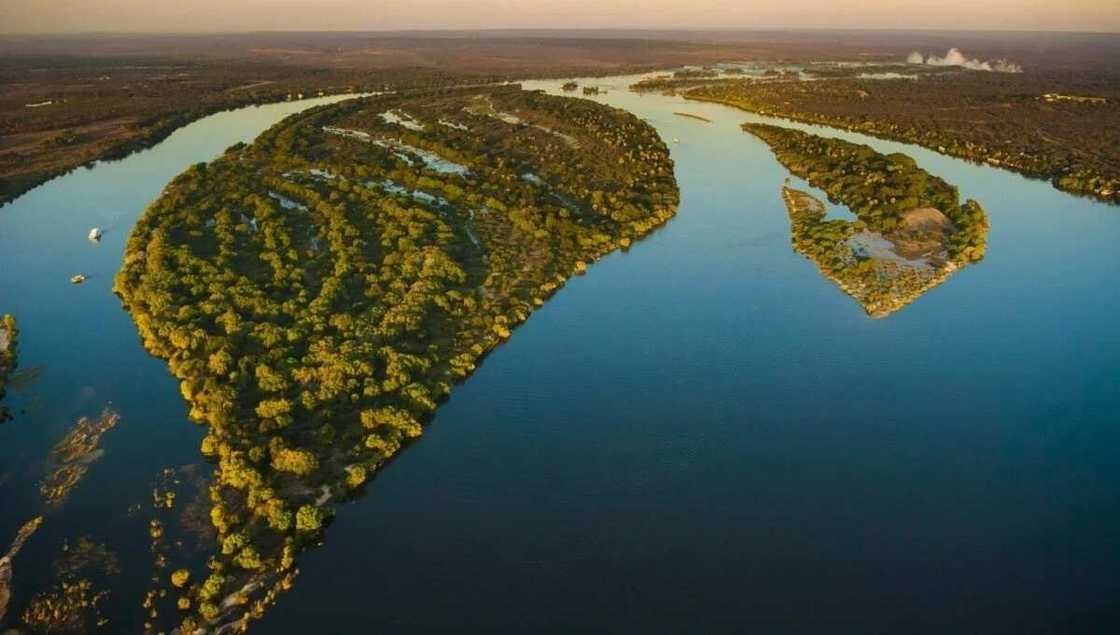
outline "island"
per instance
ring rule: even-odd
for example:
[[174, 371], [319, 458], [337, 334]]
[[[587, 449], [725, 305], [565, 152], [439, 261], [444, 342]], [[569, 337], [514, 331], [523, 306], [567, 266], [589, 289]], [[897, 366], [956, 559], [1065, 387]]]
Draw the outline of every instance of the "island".
[[[0, 402], [4, 399], [9, 378], [17, 366], [18, 362], [17, 352], [18, 340], [18, 332], [15, 319], [11, 314], [0, 315]], [[10, 420], [12, 416], [7, 407], [0, 403], [0, 423]]]
[[[657, 92], [667, 95], [673, 95], [699, 87], [714, 84], [721, 84], [732, 80], [726, 77], [691, 77], [682, 78], [671, 75], [659, 75], [657, 76], [644, 78], [630, 85], [629, 90], [639, 93], [648, 92]], [[740, 79], [737, 81], [752, 81], [748, 79]]]
[[150, 596], [160, 616], [176, 615], [181, 632], [240, 627], [259, 615], [294, 581], [298, 553], [321, 540], [336, 503], [360, 492], [371, 475], [417, 436], [453, 387], [568, 280], [608, 253], [628, 247], [674, 216], [680, 198], [668, 149], [652, 127], [630, 113], [587, 100], [553, 96], [512, 85], [405, 92], [368, 97], [304, 111], [269, 129], [251, 145], [237, 144], [209, 164], [197, 164], [175, 179], [135, 224], [114, 286], [149, 352], [167, 361], [195, 420], [207, 427], [200, 451], [216, 465], [208, 499], [218, 546], [205, 569], [195, 560], [163, 560], [156, 578], [169, 583]]
[[686, 68], [675, 71], [672, 76], [677, 79], [691, 79], [714, 78], [719, 77], [720, 72], [710, 67], [702, 68]]
[[962, 267], [983, 259], [989, 222], [980, 205], [972, 199], [960, 204], [958, 189], [919, 168], [912, 158], [899, 153], [884, 155], [867, 146], [765, 124], [744, 124], [742, 128], [768, 144], [781, 164], [814, 187], [826, 192], [831, 201], [845, 205], [857, 220], [829, 219], [824, 203], [805, 191], [783, 186], [783, 196], [790, 219], [793, 247], [816, 264], [822, 273], [861, 304], [870, 317], [883, 318], [909, 304]]
[[[920, 145], [940, 153], [1050, 181], [1056, 189], [1116, 204], [1120, 203], [1120, 91], [1108, 83], [1057, 72], [994, 73], [972, 72], [953, 67], [906, 65], [816, 67], [809, 69], [818, 80], [793, 82], [747, 82], [726, 78], [694, 87], [684, 95], [689, 99], [721, 103], [759, 114], [858, 132], [876, 137]], [[1054, 92], [1058, 86], [1071, 92]], [[646, 89], [662, 86], [650, 83]]]
[[674, 112], [673, 114], [681, 117], [688, 118], [701, 121], [705, 123], [713, 123], [710, 119], [702, 116], [690, 113], [684, 112]]

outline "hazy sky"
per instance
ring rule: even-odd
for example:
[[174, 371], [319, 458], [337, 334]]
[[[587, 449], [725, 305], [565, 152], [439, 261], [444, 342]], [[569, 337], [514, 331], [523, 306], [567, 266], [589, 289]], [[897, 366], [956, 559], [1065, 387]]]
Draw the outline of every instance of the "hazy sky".
[[0, 0], [0, 32], [146, 31], [359, 30], [493, 28], [754, 27], [837, 27], [1059, 30], [1120, 31], [1120, 0], [873, 0], [837, 2], [822, 0], [325, 0]]

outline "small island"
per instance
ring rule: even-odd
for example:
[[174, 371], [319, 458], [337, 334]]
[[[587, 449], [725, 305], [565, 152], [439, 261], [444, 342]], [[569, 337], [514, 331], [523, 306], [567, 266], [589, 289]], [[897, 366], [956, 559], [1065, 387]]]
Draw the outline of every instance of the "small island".
[[716, 78], [720, 76], [720, 72], [714, 68], [705, 67], [703, 68], [687, 68], [675, 71], [672, 76], [677, 79], [705, 79]]
[[920, 169], [910, 157], [900, 154], [883, 155], [866, 146], [764, 124], [743, 124], [743, 128], [768, 144], [784, 167], [828, 194], [830, 200], [847, 206], [858, 220], [827, 219], [825, 204], [810, 194], [787, 186], [782, 191], [790, 219], [793, 247], [818, 265], [822, 273], [860, 303], [871, 318], [883, 318], [909, 304], [962, 267], [983, 259], [989, 222], [980, 205], [971, 199], [961, 205], [956, 188]]
[[675, 112], [673, 114], [681, 117], [688, 118], [700, 121], [706, 123], [713, 123], [710, 119], [702, 116], [684, 112]]
[[167, 361], [195, 420], [208, 427], [200, 451], [216, 463], [209, 515], [220, 547], [203, 569], [197, 559], [164, 563], [155, 577], [172, 583], [151, 594], [160, 615], [180, 615], [181, 632], [237, 628], [258, 615], [294, 580], [297, 554], [320, 541], [337, 502], [357, 494], [375, 471], [418, 435], [448, 392], [569, 279], [609, 252], [628, 247], [675, 215], [679, 195], [667, 147], [652, 127], [630, 113], [593, 102], [498, 86], [373, 96], [309, 110], [284, 120], [249, 145], [237, 144], [212, 163], [196, 165], [175, 179], [139, 220], [131, 235], [114, 288], [132, 315], [146, 350]]
[[[9, 378], [18, 365], [17, 349], [18, 343], [18, 332], [15, 319], [11, 314], [5, 314], [0, 319], [0, 402], [4, 399]], [[0, 403], [0, 423], [10, 420], [12, 416], [6, 406]]]

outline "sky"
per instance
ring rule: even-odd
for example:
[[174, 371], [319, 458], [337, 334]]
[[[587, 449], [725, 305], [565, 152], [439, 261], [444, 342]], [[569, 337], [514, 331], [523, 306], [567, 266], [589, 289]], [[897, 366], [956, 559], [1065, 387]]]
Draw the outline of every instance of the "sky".
[[769, 28], [776, 27], [974, 29], [1120, 32], [1120, 0], [865, 0], [861, 1], [785, 0], [0, 0], [0, 33], [30, 33], [111, 31], [116, 32], [198, 32], [276, 30], [281, 31], [518, 28]]

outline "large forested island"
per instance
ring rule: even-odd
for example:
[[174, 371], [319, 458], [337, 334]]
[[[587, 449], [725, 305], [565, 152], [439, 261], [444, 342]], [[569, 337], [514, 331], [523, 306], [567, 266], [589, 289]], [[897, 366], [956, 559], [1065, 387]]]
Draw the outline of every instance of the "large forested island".
[[[1052, 181], [1057, 189], [1120, 204], [1120, 95], [1114, 82], [1101, 77], [1039, 72], [1006, 74], [960, 71], [930, 73], [928, 67], [910, 65], [897, 68], [913, 75], [909, 77], [890, 72], [874, 76], [847, 76], [854, 68], [839, 68], [846, 74], [824, 80], [775, 82], [729, 81], [709, 82], [686, 93], [687, 98], [723, 103], [761, 114], [844, 129], [920, 145], [942, 153]], [[880, 70], [856, 67], [860, 71]]]
[[912, 158], [902, 154], [883, 155], [866, 146], [766, 124], [743, 124], [743, 128], [766, 142], [786, 169], [827, 193], [830, 200], [847, 206], [858, 220], [828, 219], [823, 203], [809, 194], [786, 186], [782, 191], [789, 212], [794, 248], [815, 262], [823, 273], [861, 304], [871, 317], [884, 317], [911, 302], [963, 266], [983, 259], [989, 222], [980, 205], [971, 199], [961, 205], [957, 189], [918, 167]]
[[[679, 197], [667, 148], [651, 127], [629, 113], [594, 103], [502, 86], [367, 97], [307, 111], [283, 121], [250, 145], [237, 145], [210, 164], [197, 164], [173, 181], [136, 224], [114, 287], [132, 314], [146, 349], [168, 361], [196, 420], [208, 427], [200, 450], [218, 465], [209, 496], [218, 549], [204, 571], [170, 560], [161, 574], [169, 603], [186, 633], [198, 627], [239, 627], [261, 612], [295, 576], [294, 556], [319, 539], [335, 503], [358, 491], [373, 472], [417, 434], [450, 389], [569, 278], [612, 250], [626, 248], [674, 215]], [[161, 593], [150, 596], [155, 614]]]

